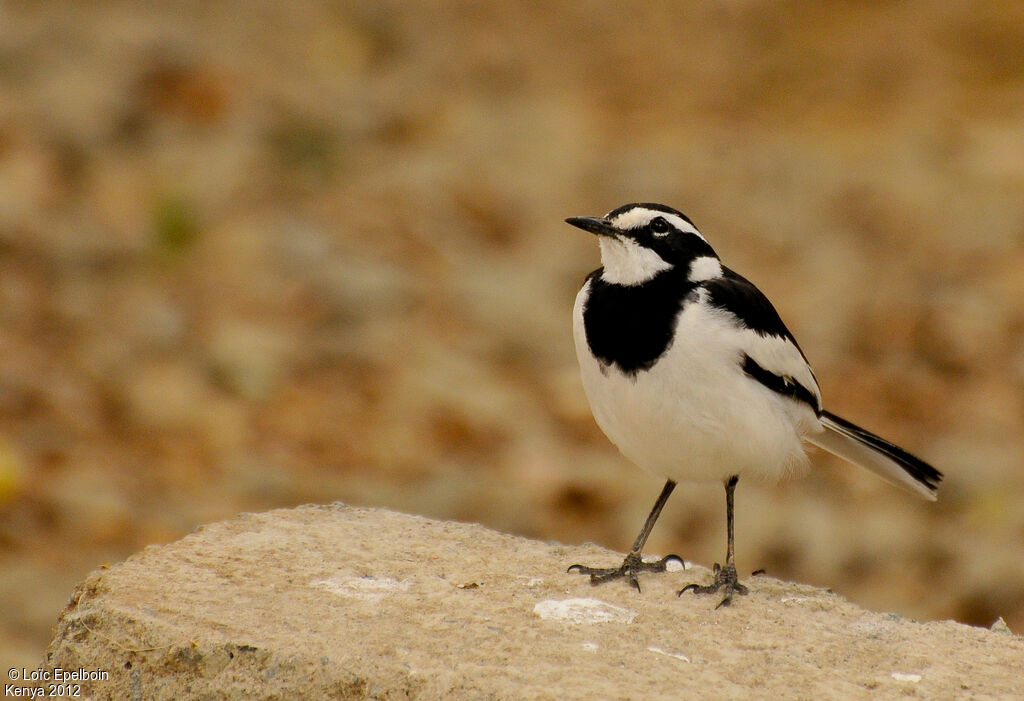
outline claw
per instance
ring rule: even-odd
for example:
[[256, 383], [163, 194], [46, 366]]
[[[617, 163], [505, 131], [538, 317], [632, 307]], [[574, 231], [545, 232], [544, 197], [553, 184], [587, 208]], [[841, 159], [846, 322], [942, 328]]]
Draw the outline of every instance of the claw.
[[678, 597], [688, 591], [701, 595], [715, 593], [724, 588], [724, 597], [714, 609], [731, 605], [733, 594], [746, 595], [749, 591], [747, 587], [739, 583], [734, 565], [728, 565], [723, 568], [716, 562], [713, 569], [715, 578], [712, 584], [705, 586], [690, 583], [678, 592]]
[[622, 565], [617, 568], [597, 568], [576, 564], [572, 565], [567, 569], [567, 573], [576, 573], [589, 575], [591, 584], [596, 585], [621, 578], [626, 578], [629, 582], [638, 592], [642, 592], [637, 576], [641, 572], [667, 572], [667, 564], [674, 561], [684, 565], [683, 560], [677, 555], [669, 555], [659, 560], [652, 562], [644, 562], [639, 553], [630, 552], [626, 557]]
[[685, 561], [679, 556], [675, 554], [671, 554], [666, 556], [661, 561], [665, 563], [667, 569], [668, 563], [673, 562], [677, 563], [681, 569], [686, 569]]

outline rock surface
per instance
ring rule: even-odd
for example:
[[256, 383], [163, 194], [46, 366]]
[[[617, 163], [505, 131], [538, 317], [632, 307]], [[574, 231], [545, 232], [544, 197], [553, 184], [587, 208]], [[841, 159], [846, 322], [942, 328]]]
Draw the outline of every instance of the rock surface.
[[918, 623], [889, 614], [868, 612], [827, 591], [761, 576], [748, 579], [750, 595], [737, 598], [731, 608], [713, 609], [718, 598], [676, 597], [676, 591], [691, 581], [707, 581], [711, 574], [701, 566], [642, 578], [642, 594], [619, 582], [593, 588], [582, 576], [564, 573], [569, 563], [618, 564], [623, 556], [595, 546], [573, 547], [518, 538], [471, 525], [335, 504], [251, 514], [204, 527], [174, 544], [149, 547], [121, 564], [95, 571], [75, 591], [48, 650], [45, 668], [107, 670], [110, 679], [83, 684], [83, 693], [94, 698], [129, 699], [215, 698], [674, 699], [706, 695], [724, 699], [770, 698], [829, 699], [918, 697], [931, 698], [1024, 698], [1024, 639], [1011, 633], [975, 628], [952, 622]]

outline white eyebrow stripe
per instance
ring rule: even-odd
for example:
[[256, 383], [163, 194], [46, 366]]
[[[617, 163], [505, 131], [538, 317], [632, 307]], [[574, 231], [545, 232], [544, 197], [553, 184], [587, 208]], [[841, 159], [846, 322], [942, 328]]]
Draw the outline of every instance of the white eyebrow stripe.
[[680, 231], [691, 233], [706, 241], [701, 233], [688, 221], [674, 214], [638, 207], [629, 210], [615, 217], [611, 222], [615, 227], [624, 230], [640, 228], [646, 225], [655, 218], [660, 217], [669, 222], [672, 226]]

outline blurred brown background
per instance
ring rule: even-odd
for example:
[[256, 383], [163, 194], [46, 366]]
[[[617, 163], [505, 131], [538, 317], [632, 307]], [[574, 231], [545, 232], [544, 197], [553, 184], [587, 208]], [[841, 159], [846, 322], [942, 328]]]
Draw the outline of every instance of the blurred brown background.
[[[597, 215], [631, 200], [661, 201], [687, 211], [730, 265], [754, 280], [773, 299], [814, 364], [828, 407], [932, 460], [947, 476], [937, 504], [926, 504], [824, 455], [808, 478], [775, 486], [746, 481], [738, 491], [738, 556], [742, 568], [830, 587], [861, 604], [920, 618], [947, 618], [988, 626], [999, 615], [1024, 633], [1024, 43], [1024, 5], [1014, 2], [794, 3], [753, 0], [686, 4], [373, 2], [11, 2], [0, 5], [0, 653], [5, 666], [36, 663], [73, 585], [92, 569], [242, 511], [337, 500], [463, 520], [529, 536], [627, 549], [662, 483], [625, 462], [594, 426], [578, 380], [569, 324], [574, 292], [599, 259], [593, 240], [561, 222], [569, 215]], [[723, 489], [711, 483], [678, 488], [651, 540], [651, 552], [675, 551], [708, 565], [724, 553]]]

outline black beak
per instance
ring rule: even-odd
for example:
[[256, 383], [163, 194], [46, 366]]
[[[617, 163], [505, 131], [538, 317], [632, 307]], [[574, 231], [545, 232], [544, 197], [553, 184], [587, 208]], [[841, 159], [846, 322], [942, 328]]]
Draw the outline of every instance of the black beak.
[[569, 224], [586, 231], [597, 235], [614, 236], [621, 233], [612, 226], [606, 219], [598, 217], [571, 217], [564, 220]]

